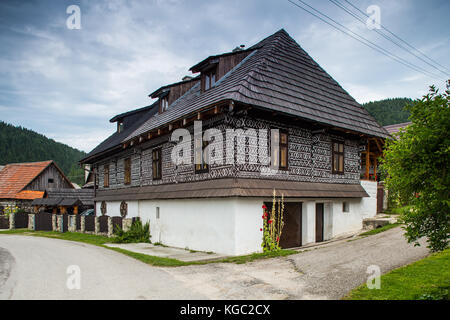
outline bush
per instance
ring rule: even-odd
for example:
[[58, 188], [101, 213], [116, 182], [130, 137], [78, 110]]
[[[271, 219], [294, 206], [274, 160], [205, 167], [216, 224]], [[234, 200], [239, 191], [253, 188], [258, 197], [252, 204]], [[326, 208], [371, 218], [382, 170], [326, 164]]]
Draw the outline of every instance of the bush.
[[150, 226], [148, 221], [144, 225], [140, 220], [136, 220], [131, 226], [129, 230], [125, 232], [120, 227], [116, 226], [114, 228], [114, 234], [117, 236], [111, 240], [115, 243], [150, 243], [150, 237], [151, 239], [150, 230]]

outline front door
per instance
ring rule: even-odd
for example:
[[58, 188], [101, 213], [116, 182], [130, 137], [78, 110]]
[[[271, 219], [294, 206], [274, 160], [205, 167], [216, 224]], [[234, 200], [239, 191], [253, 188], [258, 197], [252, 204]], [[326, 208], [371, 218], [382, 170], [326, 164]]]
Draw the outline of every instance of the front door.
[[[283, 217], [284, 225], [281, 236], [280, 240], [280, 244], [281, 248], [289, 248], [298, 247], [302, 245], [302, 203], [298, 202], [285, 202], [284, 207], [285, 205]], [[271, 212], [272, 202], [268, 203], [265, 203], [268, 209], [269, 214]]]
[[324, 204], [322, 203], [316, 203], [316, 224], [315, 222], [316, 228], [316, 242], [322, 242], [323, 240], [323, 231], [324, 223], [323, 225], [324, 215]]

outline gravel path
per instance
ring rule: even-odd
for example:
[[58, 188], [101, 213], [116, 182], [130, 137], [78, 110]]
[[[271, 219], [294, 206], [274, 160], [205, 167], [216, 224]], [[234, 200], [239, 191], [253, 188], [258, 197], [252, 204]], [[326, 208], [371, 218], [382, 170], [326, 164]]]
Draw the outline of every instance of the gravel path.
[[298, 254], [280, 258], [266, 260], [262, 260], [240, 265], [232, 264], [215, 264], [200, 266], [192, 266], [166, 270], [189, 287], [198, 289], [202, 294], [214, 299], [338, 299], [343, 297], [352, 289], [366, 282], [368, 277], [367, 266], [376, 265], [380, 267], [381, 273], [385, 273], [390, 270], [426, 257], [429, 253], [423, 242], [421, 247], [415, 247], [405, 241], [402, 228], [394, 228], [379, 234], [351, 241], [345, 240], [312, 249]]
[[[215, 263], [206, 265], [171, 268], [152, 267], [124, 255], [103, 248], [75, 242], [36, 237], [12, 235], [0, 235], [0, 299], [199, 299], [339, 299], [352, 289], [365, 282], [368, 276], [366, 272], [369, 265], [378, 265], [382, 273], [425, 257], [430, 253], [424, 246], [416, 247], [407, 243], [400, 228], [395, 228], [382, 233], [353, 241], [345, 240], [290, 256], [272, 259], [260, 260], [245, 264]], [[71, 265], [79, 265], [81, 272], [81, 289], [69, 290], [66, 285], [68, 277], [67, 268]]]

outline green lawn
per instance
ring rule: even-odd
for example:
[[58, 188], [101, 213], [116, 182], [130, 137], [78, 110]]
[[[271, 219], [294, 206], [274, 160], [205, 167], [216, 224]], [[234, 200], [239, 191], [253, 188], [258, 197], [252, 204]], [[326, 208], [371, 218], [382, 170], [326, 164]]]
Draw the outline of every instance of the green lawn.
[[256, 253], [248, 255], [239, 256], [210, 261], [185, 262], [175, 259], [146, 255], [119, 248], [114, 248], [103, 245], [106, 243], [112, 243], [111, 239], [105, 236], [89, 234], [68, 232], [63, 233], [50, 231], [31, 231], [27, 229], [16, 229], [14, 230], [1, 231], [0, 234], [18, 234], [32, 236], [36, 236], [52, 238], [72, 241], [76, 241], [95, 245], [124, 254], [150, 265], [157, 266], [168, 266], [175, 267], [179, 266], [196, 265], [212, 263], [233, 263], [240, 264], [253, 261], [259, 259], [264, 259], [290, 255], [300, 252], [293, 250], [281, 250], [276, 252], [262, 253]]
[[449, 300], [450, 296], [450, 248], [442, 252], [431, 255], [426, 258], [406, 266], [393, 270], [386, 274], [381, 276], [381, 289], [368, 289], [365, 284], [351, 291], [344, 299], [349, 300], [439, 300]]

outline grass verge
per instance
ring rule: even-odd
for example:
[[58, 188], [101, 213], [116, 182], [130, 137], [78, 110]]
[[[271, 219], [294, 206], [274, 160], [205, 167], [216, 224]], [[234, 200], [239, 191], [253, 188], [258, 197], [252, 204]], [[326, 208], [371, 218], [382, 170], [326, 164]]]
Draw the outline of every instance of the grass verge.
[[394, 224], [389, 224], [379, 228], [373, 229], [371, 230], [360, 234], [360, 236], [368, 236], [380, 233], [399, 226], [402, 224], [398, 223], [392, 223]]
[[351, 291], [344, 299], [347, 300], [449, 300], [450, 296], [450, 248], [439, 253], [433, 254], [428, 257], [406, 266], [393, 270], [386, 274], [381, 276], [381, 289], [368, 289], [365, 284]]
[[64, 240], [81, 242], [102, 247], [111, 250], [121, 253], [153, 266], [175, 267], [191, 265], [200, 265], [212, 263], [233, 263], [240, 264], [249, 262], [260, 259], [266, 259], [290, 255], [300, 252], [293, 250], [288, 250], [284, 249], [276, 252], [258, 253], [215, 260], [186, 262], [175, 259], [153, 256], [134, 252], [120, 248], [109, 247], [104, 244], [107, 243], [112, 243], [111, 238], [104, 236], [91, 234], [68, 232], [63, 233], [51, 231], [31, 231], [27, 229], [16, 229], [12, 230], [0, 231], [0, 234], [16, 234], [51, 238]]

